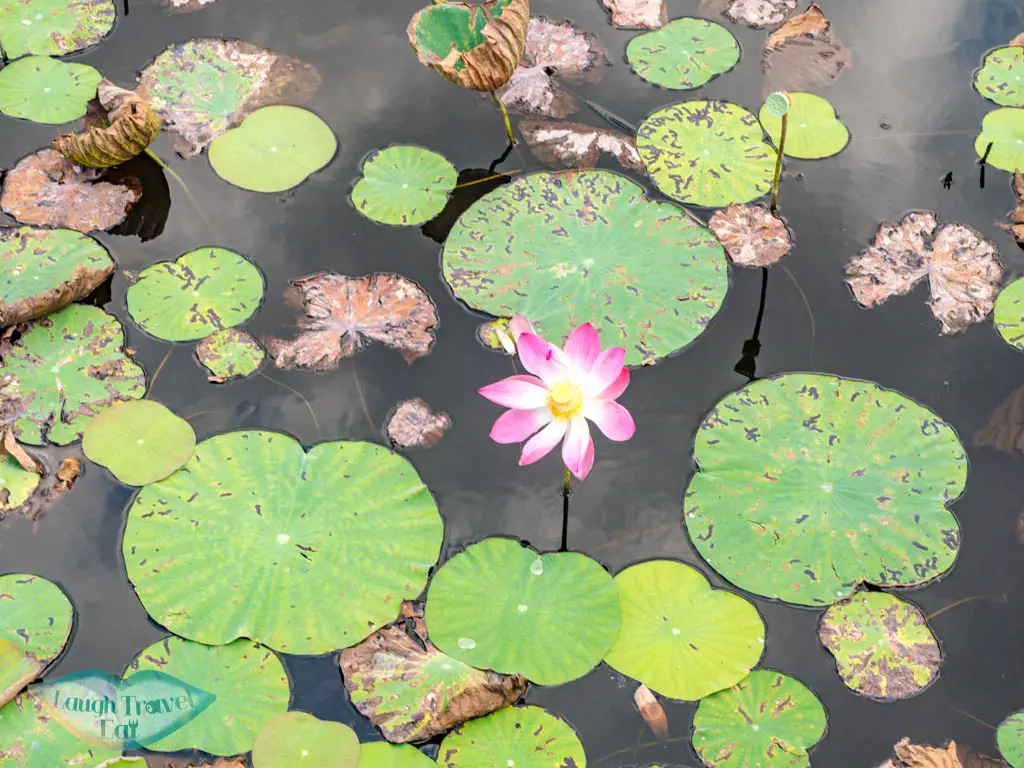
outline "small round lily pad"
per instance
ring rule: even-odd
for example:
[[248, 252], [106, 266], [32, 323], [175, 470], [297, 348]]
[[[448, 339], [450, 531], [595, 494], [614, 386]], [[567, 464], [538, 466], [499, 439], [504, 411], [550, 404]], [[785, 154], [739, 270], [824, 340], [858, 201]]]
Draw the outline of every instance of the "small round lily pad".
[[220, 382], [235, 378], [248, 376], [259, 370], [265, 360], [266, 352], [260, 343], [248, 333], [238, 328], [226, 328], [218, 331], [204, 338], [196, 347], [197, 359], [210, 373], [213, 380]]
[[360, 754], [359, 740], [354, 731], [342, 723], [321, 720], [307, 713], [299, 711], [290, 711], [278, 715], [268, 720], [260, 731], [252, 750], [253, 768], [356, 768]]
[[34, 697], [23, 695], [0, 708], [0, 764], [0, 768], [53, 768], [97, 766], [120, 755], [121, 749], [113, 749], [98, 745], [91, 745], [53, 718]]
[[1014, 45], [995, 49], [986, 54], [982, 66], [975, 72], [974, 85], [977, 91], [985, 98], [1005, 107], [1024, 107], [1024, 46]]
[[213, 140], [209, 148], [209, 158], [215, 173], [230, 183], [247, 190], [268, 193], [285, 191], [302, 183], [308, 176], [324, 167], [333, 157], [337, 148], [337, 140], [329, 126], [317, 115], [301, 108], [289, 106], [269, 106], [254, 111], [236, 128], [227, 131]]
[[[619, 600], [612, 578], [600, 564], [580, 553], [541, 554], [511, 539], [489, 538], [471, 546], [445, 563], [434, 576], [429, 589], [425, 618], [432, 643], [449, 655], [472, 666], [509, 674], [521, 674], [536, 684], [555, 685], [582, 677], [600, 662], [615, 640], [620, 624]], [[571, 614], [575, 619], [569, 623], [564, 619]]]
[[363, 176], [355, 184], [351, 196], [356, 209], [366, 217], [381, 223], [404, 226], [419, 225], [432, 219], [443, 210], [457, 182], [458, 172], [441, 154], [417, 146], [392, 146], [372, 153], [364, 162], [362, 170]]
[[129, 287], [127, 293], [128, 310], [135, 322], [149, 334], [165, 341], [185, 341], [201, 339], [217, 331], [244, 323], [257, 311], [264, 293], [264, 279], [258, 268], [242, 256], [228, 249], [214, 247], [194, 250], [184, 254], [174, 261], [159, 262], [144, 269], [139, 273], [137, 282]]
[[734, 36], [723, 25], [701, 18], [684, 17], [673, 20], [658, 30], [634, 36], [626, 46], [626, 59], [634, 71], [644, 80], [671, 89], [683, 90], [700, 87], [716, 76], [731, 70], [740, 60], [740, 47]]
[[746, 676], [762, 655], [765, 635], [764, 623], [753, 604], [736, 594], [712, 588], [705, 577], [695, 568], [676, 561], [652, 560], [628, 567], [614, 577], [622, 608], [622, 627], [614, 645], [604, 659], [616, 670], [641, 682], [653, 691], [670, 698], [696, 700], [735, 684]]
[[941, 650], [920, 609], [911, 603], [882, 592], [861, 592], [828, 608], [823, 614], [819, 631], [821, 642], [835, 658], [838, 672], [846, 686], [866, 697], [889, 701], [916, 695], [935, 679], [941, 659]]
[[83, 437], [83, 451], [90, 460], [109, 469], [125, 485], [142, 486], [165, 478], [184, 464], [191, 456], [195, 448], [196, 436], [190, 424], [176, 415], [165, 406], [152, 400], [138, 400], [120, 403], [98, 415], [86, 427]]
[[516, 768], [556, 768], [567, 766], [586, 767], [586, 757], [578, 736], [569, 724], [538, 706], [507, 707], [484, 717], [472, 720], [457, 728], [442, 741], [439, 751], [439, 765], [449, 768], [489, 768], [509, 766]]
[[824, 736], [827, 723], [825, 710], [815, 694], [796, 679], [770, 669], [758, 669], [731, 688], [714, 693], [701, 701], [694, 716], [693, 746], [703, 763], [710, 768], [802, 768], [811, 765], [806, 752]]
[[1024, 171], [1024, 109], [1014, 108], [1001, 108], [988, 113], [983, 119], [981, 132], [975, 142], [975, 151], [979, 157], [986, 157], [986, 161], [989, 165], [1012, 173], [1019, 169]]
[[1024, 768], [1024, 709], [1007, 717], [1000, 725], [996, 734], [997, 745], [1002, 756], [1012, 768]]
[[[850, 136], [847, 128], [839, 119], [832, 105], [823, 97], [808, 93], [795, 92], [790, 94], [791, 104], [788, 114], [788, 124], [784, 152], [786, 156], [802, 159], [820, 159], [837, 154], [848, 144]], [[773, 116], [767, 100], [758, 115], [761, 123], [777, 147], [781, 136], [781, 116]]]
[[0, 3], [0, 35], [7, 57], [13, 60], [28, 54], [60, 56], [82, 50], [98, 43], [112, 30], [117, 14], [114, 0], [17, 0]]
[[5, 456], [0, 462], [0, 519], [3, 513], [18, 508], [28, 500], [39, 485], [41, 477], [38, 473], [25, 470], [12, 456]]
[[1024, 278], [1018, 278], [1002, 289], [995, 303], [994, 310], [994, 324], [1001, 337], [1010, 345], [1024, 352]]
[[386, 742], [375, 742], [360, 745], [358, 768], [437, 768], [437, 764], [421, 751], [408, 744], [397, 745]]
[[85, 115], [87, 102], [96, 96], [96, 89], [102, 78], [99, 72], [87, 65], [63, 61], [46, 56], [26, 56], [5, 66], [0, 72], [0, 112], [12, 117], [21, 118], [44, 124], [63, 124], [77, 119]]

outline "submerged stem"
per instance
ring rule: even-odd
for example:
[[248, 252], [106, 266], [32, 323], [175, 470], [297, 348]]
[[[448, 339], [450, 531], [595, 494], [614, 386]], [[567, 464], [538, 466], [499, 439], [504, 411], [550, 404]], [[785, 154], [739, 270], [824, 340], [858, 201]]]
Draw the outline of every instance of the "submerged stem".
[[173, 169], [158, 156], [147, 147], [144, 151], [153, 161], [170, 175], [180, 185], [193, 206], [205, 223], [212, 228], [212, 225], [195, 199], [184, 181]]
[[515, 145], [516, 141], [513, 132], [508, 112], [505, 106], [498, 96], [495, 91], [491, 91], [491, 96], [500, 109], [509, 141], [510, 145]]
[[781, 127], [777, 159], [773, 181], [771, 198], [770, 211], [773, 215], [776, 214], [778, 193], [781, 175], [783, 158], [784, 146], [786, 138], [788, 125], [788, 113], [781, 116]]
[[563, 498], [563, 507], [562, 530], [560, 552], [564, 552], [568, 551], [567, 542], [567, 535], [569, 511], [569, 500], [571, 493], [570, 485], [571, 479], [570, 469], [565, 468], [564, 473], [564, 482], [562, 494]]

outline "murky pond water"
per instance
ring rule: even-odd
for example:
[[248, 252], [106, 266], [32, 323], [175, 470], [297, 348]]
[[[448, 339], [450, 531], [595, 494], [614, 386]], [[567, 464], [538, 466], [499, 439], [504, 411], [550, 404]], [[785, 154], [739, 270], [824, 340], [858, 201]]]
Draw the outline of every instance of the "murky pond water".
[[[1015, 533], [1024, 495], [1024, 458], [973, 446], [973, 437], [1007, 395], [1024, 382], [1024, 360], [984, 322], [944, 338], [925, 304], [926, 288], [867, 312], [854, 304], [842, 279], [843, 264], [870, 241], [879, 222], [919, 208], [974, 227], [998, 245], [1009, 278], [1024, 273], [1024, 255], [996, 224], [1014, 204], [1005, 173], [991, 169], [982, 189], [972, 144], [982, 117], [993, 107], [970, 89], [970, 76], [983, 54], [1024, 29], [1024, 11], [1016, 0], [867, 0], [858, 4], [823, 0], [820, 5], [854, 55], [854, 65], [826, 92], [854, 137], [846, 151], [824, 162], [787, 161], [780, 207], [796, 237], [794, 252], [769, 273], [757, 374], [816, 370], [879, 382], [937, 411], [955, 427], [970, 451], [967, 491], [954, 507], [964, 538], [957, 565], [944, 579], [912, 594], [941, 640], [945, 660], [938, 681], [914, 699], [884, 705], [856, 696], [841, 683], [815, 632], [820, 613], [753, 598], [769, 627], [764, 665], [797, 676], [817, 693], [829, 713], [829, 733], [811, 755], [815, 766], [869, 766], [882, 760], [900, 737], [937, 744], [949, 738], [995, 753], [993, 725], [1024, 703], [1024, 548]], [[120, 265], [107, 308], [124, 321], [129, 342], [152, 380], [169, 346], [144, 335], [126, 315], [124, 274], [203, 245], [223, 245], [252, 259], [267, 276], [267, 299], [249, 328], [256, 334], [289, 335], [296, 315], [279, 299], [289, 279], [325, 269], [353, 275], [392, 270], [416, 281], [435, 298], [441, 321], [434, 353], [408, 366], [394, 351], [374, 345], [330, 374], [275, 371], [224, 386], [209, 385], [188, 344], [174, 348], [152, 386], [151, 396], [191, 420], [199, 438], [242, 427], [288, 431], [306, 444], [339, 439], [381, 441], [379, 426], [396, 401], [419, 396], [453, 416], [454, 426], [438, 446], [409, 456], [437, 499], [446, 527], [446, 552], [494, 533], [521, 537], [543, 551], [559, 546], [561, 467], [555, 454], [528, 469], [515, 467], [516, 450], [487, 439], [496, 408], [475, 393], [478, 387], [510, 374], [509, 359], [483, 351], [473, 336], [479, 318], [454, 301], [439, 274], [439, 245], [417, 230], [377, 226], [355, 212], [347, 196], [364, 155], [390, 143], [415, 143], [441, 152], [459, 168], [487, 168], [505, 147], [500, 119], [490, 100], [452, 86], [419, 64], [406, 39], [405, 26], [419, 2], [220, 0], [198, 13], [170, 16], [148, 0], [135, 0], [109, 40], [78, 58], [125, 87], [165, 45], [195, 37], [234, 37], [299, 57], [319, 67], [325, 84], [310, 106], [338, 135], [340, 149], [329, 167], [283, 195], [260, 195], [231, 187], [213, 175], [204, 157], [181, 162], [163, 136], [154, 147], [185, 178], [206, 220], [171, 181], [172, 209], [164, 234], [152, 241], [100, 235]], [[696, 556], [681, 525], [680, 499], [692, 470], [691, 447], [698, 420], [718, 399], [747, 381], [733, 370], [758, 315], [761, 270], [733, 269], [728, 298], [709, 329], [684, 353], [636, 373], [623, 401], [637, 420], [637, 437], [626, 443], [599, 442], [595, 470], [573, 497], [568, 543], [616, 570], [646, 558], [669, 557], [697, 565], [719, 586], [725, 583]], [[118, 674], [137, 651], [166, 634], [149, 620], [125, 576], [119, 541], [132, 492], [92, 465], [76, 486], [36, 525], [18, 518], [0, 526], [0, 573], [33, 572], [62, 584], [77, 608], [77, 630], [68, 651], [51, 676], [94, 667]], [[634, 686], [603, 665], [583, 679], [560, 687], [531, 689], [526, 700], [558, 712], [579, 731], [591, 766], [700, 764], [688, 741], [694, 704], [668, 704], [672, 741], [655, 743], [631, 703]], [[624, 63], [624, 49], [633, 32], [614, 30], [597, 0], [533, 0], [533, 13], [568, 19], [603, 38], [613, 63], [602, 82], [574, 88], [634, 125], [660, 105], [686, 98], [642, 83]], [[348, 703], [335, 658], [286, 658], [297, 708], [351, 724], [364, 740], [377, 736]], [[695, 93], [756, 107], [761, 101], [760, 32], [730, 25], [744, 49], [739, 67]], [[5, 118], [0, 123], [0, 165], [7, 166], [50, 141], [51, 129]], [[499, 167], [510, 172], [543, 168], [522, 146]], [[669, 0], [670, 17], [699, 13], [697, 0]], [[608, 127], [585, 109], [573, 118]]]

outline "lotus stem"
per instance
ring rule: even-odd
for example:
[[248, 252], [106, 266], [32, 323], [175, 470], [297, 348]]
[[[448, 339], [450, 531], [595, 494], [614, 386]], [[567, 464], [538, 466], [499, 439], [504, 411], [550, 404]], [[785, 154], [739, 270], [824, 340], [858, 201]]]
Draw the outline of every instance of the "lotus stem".
[[781, 176], [784, 148], [788, 126], [788, 113], [781, 116], [781, 126], [778, 152], [773, 181], [770, 208], [770, 212], [775, 215], [777, 208], [777, 203], [778, 193]]
[[562, 527], [560, 552], [564, 552], [568, 551], [567, 539], [569, 511], [569, 500], [571, 493], [570, 485], [571, 479], [570, 469], [565, 468], [564, 473], [564, 482], [562, 494], [563, 498], [563, 506]]
[[503, 118], [504, 124], [510, 145], [515, 145], [516, 141], [513, 132], [508, 112], [505, 106], [498, 96], [495, 91], [490, 91], [491, 95], [501, 112]]
[[182, 188], [191, 203], [205, 223], [212, 228], [212, 225], [195, 199], [184, 181], [171, 167], [147, 147], [143, 152], [149, 157], [160, 167], [168, 173]]

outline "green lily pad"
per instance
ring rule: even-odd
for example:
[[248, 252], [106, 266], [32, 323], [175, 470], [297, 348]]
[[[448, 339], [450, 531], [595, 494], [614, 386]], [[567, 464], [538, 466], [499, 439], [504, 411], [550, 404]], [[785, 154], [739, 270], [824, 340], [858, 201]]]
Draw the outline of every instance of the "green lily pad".
[[1003, 757], [1012, 768], [1024, 768], [1024, 711], [1019, 711], [1006, 718], [999, 726], [996, 736], [998, 748]]
[[489, 538], [471, 546], [445, 563], [433, 577], [429, 590], [425, 617], [431, 641], [447, 654], [470, 665], [510, 674], [521, 674], [534, 683], [548, 685], [564, 683], [582, 677], [598, 664], [616, 639], [621, 620], [618, 595], [612, 578], [599, 563], [579, 553], [541, 554], [511, 539]]
[[58, 56], [76, 52], [97, 44], [112, 30], [117, 14], [114, 0], [9, 0], [0, 5], [0, 37], [8, 58], [16, 59], [27, 54], [51, 55]]
[[1024, 46], [1012, 45], [991, 50], [985, 57], [981, 66], [974, 74], [974, 87], [985, 98], [1005, 107], [1024, 107]]
[[129, 681], [132, 675], [148, 670], [158, 671], [215, 695], [216, 699], [197, 717], [162, 739], [147, 745], [151, 750], [168, 752], [195, 748], [220, 756], [240, 754], [252, 749], [259, 732], [270, 719], [289, 710], [290, 689], [287, 674], [279, 658], [270, 650], [247, 640], [239, 640], [214, 647], [169, 636], [141, 651], [125, 672], [124, 679]]
[[196, 347], [198, 361], [210, 372], [212, 380], [222, 382], [230, 379], [248, 376], [259, 370], [265, 360], [266, 354], [261, 344], [248, 333], [237, 328], [227, 328], [216, 332], [204, 338]]
[[[791, 101], [784, 152], [786, 156], [801, 159], [820, 159], [837, 154], [848, 145], [850, 137], [849, 131], [839, 119], [832, 105], [824, 98], [814, 94], [797, 92], [789, 94]], [[772, 115], [766, 102], [759, 114], [760, 122], [771, 138], [772, 142], [778, 147], [781, 134], [781, 117]]]
[[22, 695], [0, 709], [0, 768], [91, 768], [120, 755], [120, 750], [91, 745], [70, 731], [49, 715], [38, 701], [31, 696]]
[[67, 229], [41, 229], [25, 227], [0, 227], [0, 327], [27, 321], [56, 311], [90, 294], [114, 272], [115, 265], [105, 248], [89, 236]]
[[[0, 708], [13, 699], [27, 684], [41, 675], [61, 654], [71, 634], [74, 610], [64, 592], [56, 585], [38, 576], [19, 574], [0, 575], [0, 641], [4, 644], [0, 651]], [[0, 744], [7, 743], [0, 738]]]
[[16, 342], [0, 346], [0, 354], [5, 364], [5, 373], [19, 378], [26, 409], [24, 416], [17, 421], [20, 442], [40, 446], [47, 440], [59, 445], [66, 445], [78, 440], [89, 421], [102, 410], [124, 400], [141, 398], [145, 392], [145, 376], [143, 370], [128, 357], [123, 348], [123, 331], [118, 320], [97, 307], [73, 304], [51, 315], [33, 322]]
[[261, 273], [251, 262], [235, 252], [222, 248], [201, 248], [184, 254], [174, 261], [159, 262], [144, 269], [139, 273], [137, 282], [127, 289], [127, 302], [129, 313], [142, 329], [160, 339], [168, 341], [184, 341], [201, 339], [217, 331], [246, 322], [258, 309], [264, 293], [264, 281]]
[[691, 541], [708, 564], [732, 583], [755, 594], [808, 606], [826, 606], [851, 594], [863, 581], [885, 587], [917, 585], [939, 576], [952, 566], [960, 543], [959, 525], [948, 506], [963, 490], [968, 465], [964, 450], [953, 429], [934, 413], [903, 396], [872, 383], [820, 374], [787, 374], [755, 382], [723, 398], [704, 419], [696, 438], [694, 456], [700, 469], [691, 479], [684, 502], [684, 519]]
[[805, 768], [811, 764], [806, 752], [824, 736], [827, 723], [825, 710], [815, 694], [795, 678], [769, 669], [758, 669], [731, 688], [715, 693], [701, 701], [694, 716], [693, 747], [705, 765], [714, 768]]
[[360, 745], [355, 732], [346, 725], [336, 722], [324, 721], [302, 711], [290, 711], [275, 716], [266, 722], [257, 737], [252, 752], [253, 768], [356, 768], [360, 754]]
[[143, 486], [163, 479], [182, 466], [194, 452], [196, 436], [192, 426], [161, 404], [150, 400], [139, 400], [120, 403], [102, 412], [87, 425], [83, 437], [83, 451], [90, 460], [109, 469], [125, 485]]
[[7, 512], [18, 508], [30, 498], [40, 484], [41, 476], [37, 473], [23, 469], [17, 461], [12, 456], [4, 456], [0, 462], [0, 519]]
[[333, 132], [325, 122], [312, 112], [292, 106], [270, 106], [257, 110], [244, 119], [239, 127], [230, 130], [214, 139], [209, 148], [209, 159], [214, 170], [221, 178], [243, 189], [266, 193], [281, 192], [297, 186], [309, 176], [329, 163], [337, 150], [337, 141]]
[[639, 126], [636, 139], [637, 150], [652, 180], [665, 195], [681, 202], [708, 207], [720, 207], [752, 201], [770, 191], [777, 153], [763, 140], [763, 131], [755, 116], [740, 106], [720, 101], [698, 100], [669, 105], [654, 112]]
[[518, 312], [530, 318], [543, 336], [557, 343], [582, 322], [590, 321], [601, 333], [603, 346], [624, 345], [626, 365], [650, 364], [687, 346], [703, 331], [720, 307], [728, 288], [728, 268], [724, 250], [713, 234], [671, 203], [649, 201], [640, 186], [616, 173], [600, 170], [531, 173], [487, 194], [460, 217], [444, 245], [442, 274], [457, 297], [473, 308], [503, 318]]
[[1001, 337], [1010, 345], [1024, 352], [1024, 278], [1018, 278], [1002, 289], [995, 303], [994, 310], [994, 324]]
[[740, 46], [732, 34], [720, 24], [701, 18], [684, 17], [673, 20], [658, 30], [634, 36], [626, 46], [626, 59], [633, 69], [643, 80], [671, 89], [683, 90], [697, 88], [736, 66], [740, 58]]
[[509, 765], [519, 768], [586, 768], [586, 755], [577, 735], [568, 723], [537, 706], [505, 708], [487, 716], [472, 720], [456, 729], [442, 741], [438, 755], [438, 764], [447, 768], [491, 768]]
[[[975, 150], [979, 157], [985, 157], [987, 151], [987, 163], [994, 167], [1011, 172], [1024, 169], [1024, 110], [1015, 108], [1001, 108], [988, 113], [983, 120], [981, 132], [975, 142]], [[987, 149], [991, 143], [991, 150]]]
[[98, 765], [97, 768], [147, 768], [147, 763], [145, 757], [123, 757], [113, 758]]
[[375, 742], [361, 745], [357, 768], [437, 768], [437, 764], [418, 749], [409, 745], [395, 745], [384, 742]]
[[712, 589], [706, 578], [694, 568], [676, 561], [651, 560], [627, 568], [614, 577], [622, 607], [622, 629], [604, 660], [616, 670], [641, 682], [653, 691], [674, 699], [696, 700], [733, 685], [744, 678], [762, 655], [765, 635], [764, 624], [753, 604], [729, 591]]
[[911, 603], [882, 592], [861, 592], [828, 608], [823, 614], [819, 631], [820, 642], [834, 655], [839, 676], [848, 687], [864, 696], [887, 701], [905, 698], [917, 694], [935, 679], [941, 659], [941, 650], [920, 609]]
[[372, 220], [387, 224], [406, 226], [419, 225], [432, 219], [443, 210], [457, 182], [458, 172], [442, 155], [416, 146], [393, 146], [371, 153], [362, 166], [363, 177], [356, 182], [351, 194], [353, 203], [359, 212]]
[[[130, 509], [122, 546], [128, 574], [150, 616], [175, 634], [215, 646], [246, 636], [277, 650], [299, 654], [320, 654], [352, 645], [395, 618], [402, 600], [418, 596], [440, 551], [444, 527], [433, 498], [407, 460], [378, 445], [359, 442], [330, 442], [316, 445], [307, 453], [293, 437], [259, 430], [226, 433], [201, 442], [186, 466], [166, 479], [141, 489]], [[330, 610], [310, 611], [308, 605], [330, 606]]]
[[60, 124], [73, 121], [85, 115], [87, 103], [96, 96], [97, 87], [102, 79], [101, 74], [90, 66], [66, 62], [46, 56], [26, 56], [5, 66], [0, 72], [0, 112], [12, 117], [21, 118], [44, 124]]

